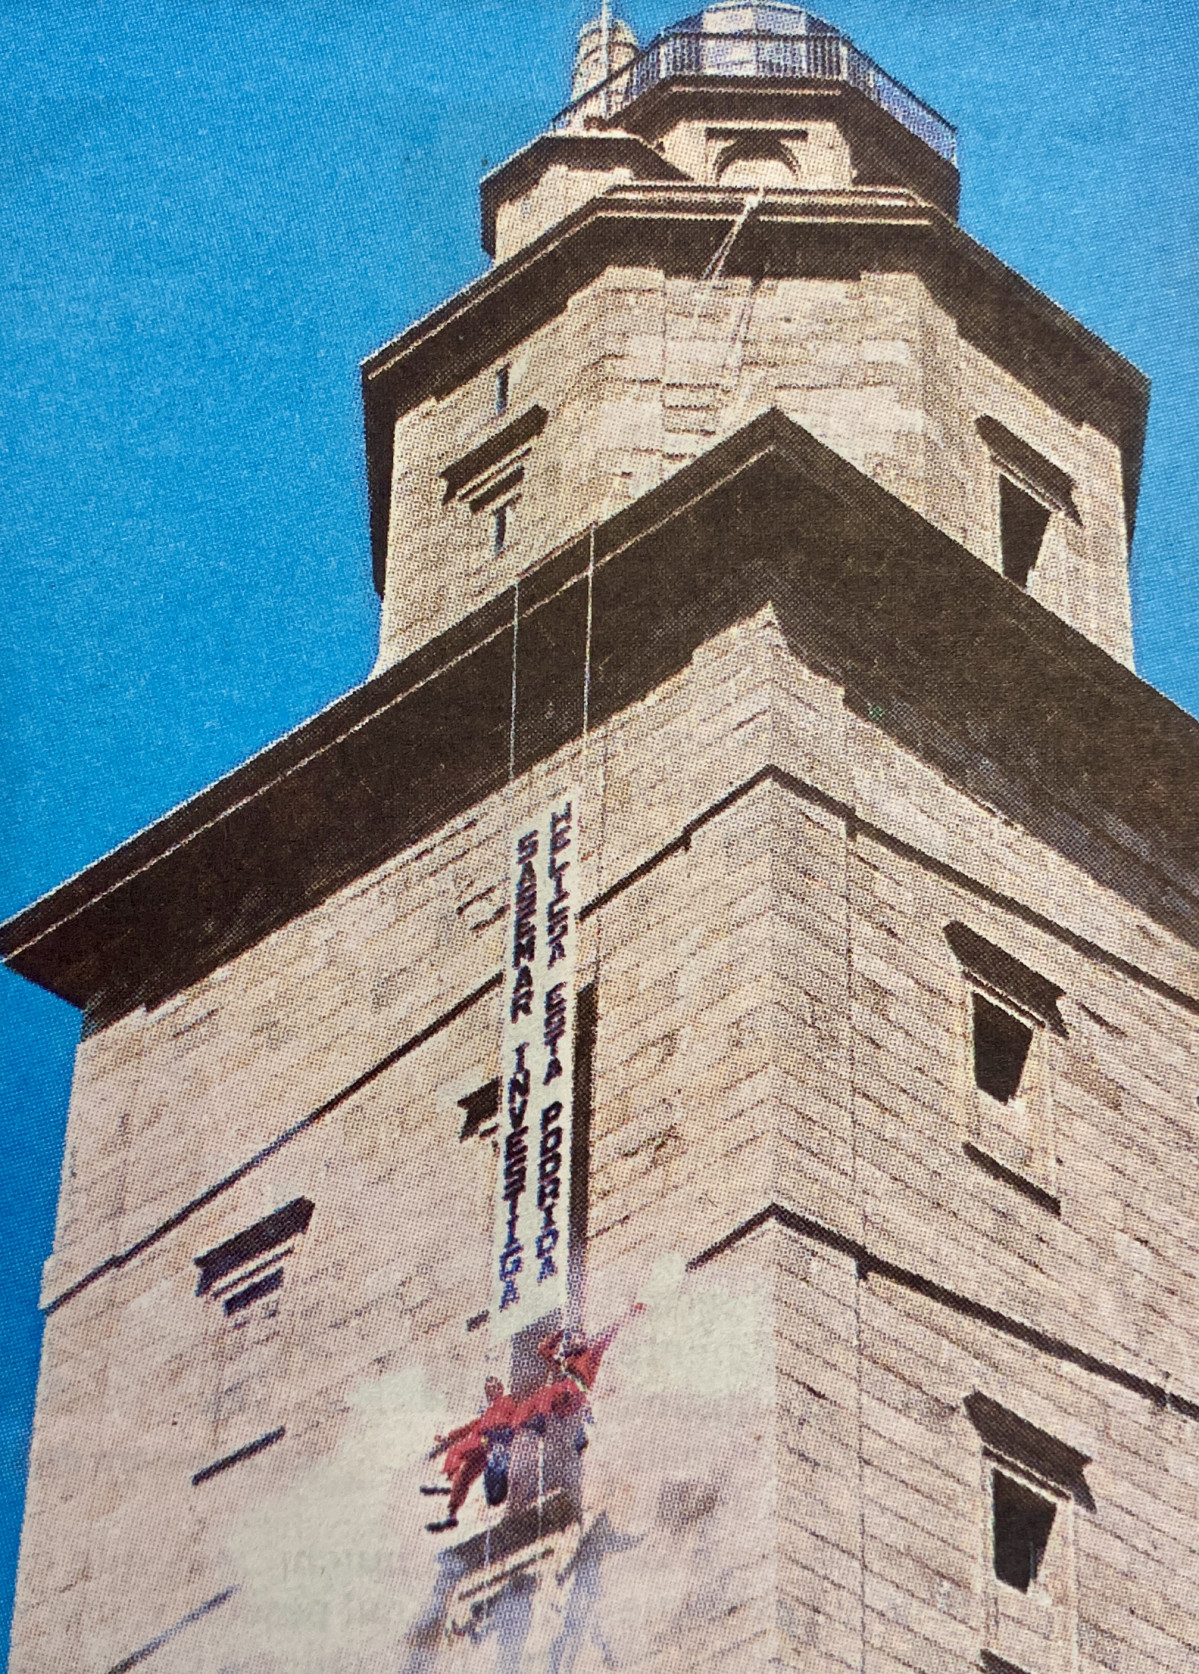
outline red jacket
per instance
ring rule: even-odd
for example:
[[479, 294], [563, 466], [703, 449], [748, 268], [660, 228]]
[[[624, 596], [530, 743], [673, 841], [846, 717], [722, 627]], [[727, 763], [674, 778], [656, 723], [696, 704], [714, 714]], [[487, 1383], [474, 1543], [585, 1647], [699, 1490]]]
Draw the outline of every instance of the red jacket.
[[488, 1448], [493, 1433], [515, 1429], [520, 1421], [521, 1407], [509, 1396], [505, 1394], [496, 1398], [479, 1417], [449, 1432], [446, 1438], [448, 1445], [443, 1468], [446, 1475], [452, 1475], [467, 1455], [479, 1448]]
[[585, 1409], [604, 1354], [616, 1336], [620, 1324], [614, 1324], [593, 1338], [587, 1340], [582, 1348], [563, 1357], [558, 1354], [564, 1333], [560, 1330], [538, 1344], [537, 1354], [560, 1375], [520, 1404], [518, 1422], [525, 1425], [530, 1419], [551, 1417], [568, 1418], [576, 1415]]

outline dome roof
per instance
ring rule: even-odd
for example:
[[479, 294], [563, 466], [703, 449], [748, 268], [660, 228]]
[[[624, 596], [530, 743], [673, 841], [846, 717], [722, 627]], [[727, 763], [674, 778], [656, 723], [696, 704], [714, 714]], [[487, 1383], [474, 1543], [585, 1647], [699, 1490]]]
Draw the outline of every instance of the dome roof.
[[719, 2], [669, 26], [664, 34], [724, 34], [774, 36], [838, 36], [841, 32], [803, 7], [782, 3], [746, 4], [738, 0], [719, 0]]

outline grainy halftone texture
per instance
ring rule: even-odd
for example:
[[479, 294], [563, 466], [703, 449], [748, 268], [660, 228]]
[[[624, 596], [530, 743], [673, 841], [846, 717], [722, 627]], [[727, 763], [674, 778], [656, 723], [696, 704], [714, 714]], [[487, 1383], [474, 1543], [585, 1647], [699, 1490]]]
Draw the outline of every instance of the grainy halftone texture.
[[[13, 245], [43, 267], [17, 297], [12, 535], [18, 713], [13, 908], [299, 721], [299, 730], [0, 931], [9, 967], [84, 1008], [54, 1243], [11, 1665], [14, 1674], [593, 1673], [605, 1668], [1174, 1674], [1199, 1639], [1199, 1358], [1194, 1319], [1197, 728], [1132, 672], [1133, 659], [1186, 700], [1192, 506], [1173, 475], [1190, 377], [1191, 83], [1162, 69], [1191, 53], [1194, 23], [1177, 9], [872, 8], [857, 0], [831, 21], [960, 124], [964, 233], [944, 127], [866, 59], [781, 6], [720, 7], [620, 73], [627, 77], [525, 148], [562, 97], [575, 17], [548, 6], [262, 5], [1, 16], [14, 38], [11, 102], [28, 149], [11, 185]], [[580, 928], [569, 1326], [615, 1337], [551, 1371], [553, 1318], [510, 1341], [491, 1310], [500, 1141], [515, 1105], [497, 1081], [512, 836], [576, 784], [586, 812], [570, 893]], [[23, 1205], [10, 1242], [26, 1389], [70, 1025], [30, 1011], [31, 1053], [8, 1098]], [[1145, 418], [1145, 380], [1074, 315], [1156, 375], [1161, 422], [1140, 502], [1157, 565], [1127, 585]], [[524, 1404], [506, 1429], [433, 1456], [436, 1437], [478, 1415], [489, 1375]], [[17, 1391], [8, 1476], [15, 1528], [29, 1396]], [[466, 186], [481, 163], [486, 272]], [[1063, 300], [1054, 304], [972, 240], [980, 236]], [[364, 353], [365, 464], [349, 364]], [[646, 5], [642, 42], [672, 16]]]

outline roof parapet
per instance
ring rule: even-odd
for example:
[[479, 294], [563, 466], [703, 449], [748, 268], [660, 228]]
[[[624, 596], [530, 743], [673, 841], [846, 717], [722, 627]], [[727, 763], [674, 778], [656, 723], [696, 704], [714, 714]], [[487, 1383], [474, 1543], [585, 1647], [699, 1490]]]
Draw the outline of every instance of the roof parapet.
[[[704, 77], [835, 82], [854, 86], [942, 158], [956, 166], [956, 131], [951, 124], [857, 48], [849, 39], [803, 10], [775, 5], [714, 7], [664, 31], [633, 59], [560, 111], [550, 123], [551, 132], [605, 124], [659, 83], [674, 77]], [[712, 27], [718, 14], [729, 22], [744, 15], [751, 27], [741, 30]], [[797, 26], [784, 32], [779, 26], [784, 14], [795, 19]], [[770, 28], [752, 27], [761, 21]]]

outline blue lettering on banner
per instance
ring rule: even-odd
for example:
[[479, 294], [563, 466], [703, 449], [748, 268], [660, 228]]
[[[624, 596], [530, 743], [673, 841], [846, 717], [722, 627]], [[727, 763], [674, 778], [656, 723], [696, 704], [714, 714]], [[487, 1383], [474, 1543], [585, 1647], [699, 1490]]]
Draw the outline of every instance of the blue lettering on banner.
[[558, 1053], [559, 1043], [566, 1032], [567, 1008], [564, 984], [559, 983], [547, 991], [545, 1002], [544, 1044], [550, 1050], [544, 1077], [543, 1086], [563, 1075], [562, 1066]]
[[570, 847], [572, 836], [572, 805], [568, 802], [561, 814], [551, 814], [551, 834], [548, 872], [555, 888], [547, 904], [547, 933], [549, 952], [548, 963], [550, 967], [566, 957], [566, 940], [569, 930], [569, 893], [565, 884], [565, 876], [571, 862], [554, 858]]
[[499, 1135], [495, 1212], [493, 1319], [506, 1335], [519, 1331], [556, 1308], [565, 1308], [570, 1181], [575, 963], [577, 957], [574, 866], [582, 822], [578, 791], [570, 791], [512, 832], [509, 854], [509, 926], [502, 1019], [501, 1080], [504, 1091], [504, 1117]]
[[517, 1045], [514, 1074], [508, 1080], [507, 1097], [509, 1131], [505, 1137], [503, 1153], [503, 1198], [507, 1206], [507, 1238], [500, 1257], [501, 1298], [499, 1304], [501, 1311], [519, 1302], [519, 1291], [516, 1281], [522, 1270], [523, 1246], [518, 1237], [520, 1199], [527, 1187], [527, 1114], [530, 1077], [525, 1060], [528, 1046], [523, 1042]]
[[561, 1189], [560, 1175], [562, 1166], [563, 1119], [563, 1105], [557, 1099], [541, 1111], [541, 1137], [539, 1154], [537, 1206], [544, 1216], [535, 1247], [539, 1262], [537, 1281], [539, 1285], [549, 1278], [556, 1276], [558, 1271], [553, 1258], [553, 1251], [558, 1241], [559, 1231], [554, 1221]]

